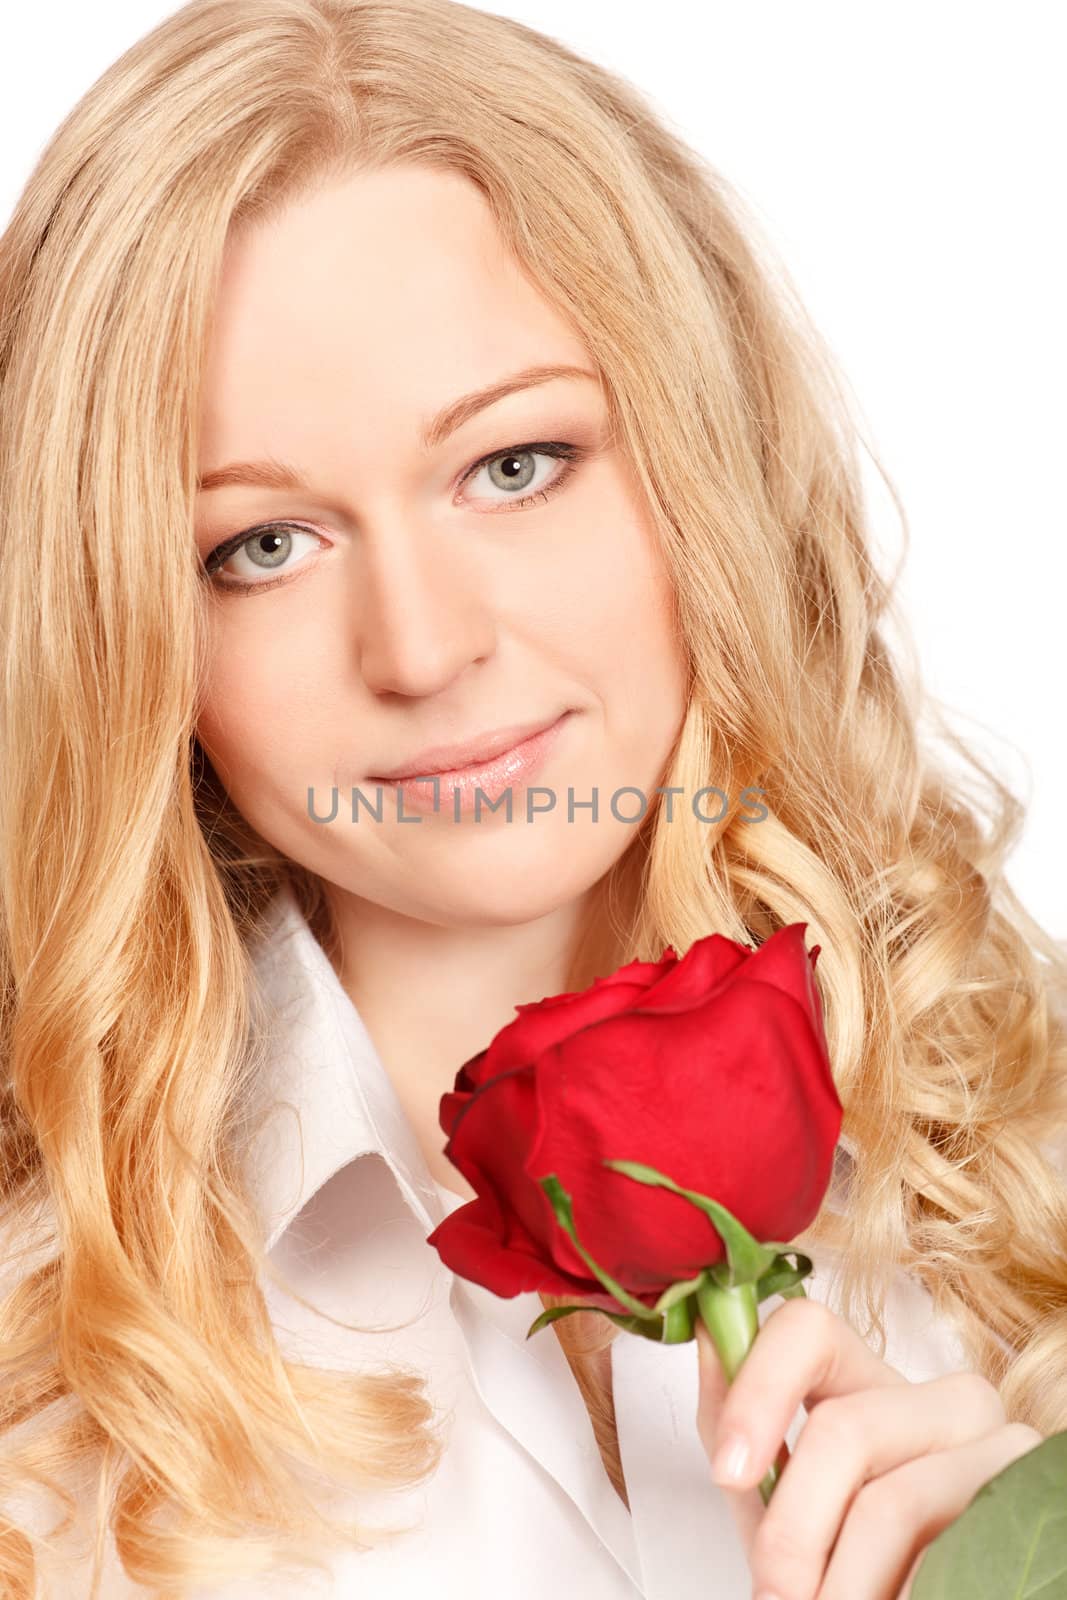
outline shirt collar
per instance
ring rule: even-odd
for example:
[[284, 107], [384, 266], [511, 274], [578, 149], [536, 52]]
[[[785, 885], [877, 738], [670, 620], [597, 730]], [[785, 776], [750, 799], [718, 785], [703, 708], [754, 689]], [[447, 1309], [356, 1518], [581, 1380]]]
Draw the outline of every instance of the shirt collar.
[[257, 1018], [269, 1031], [254, 1090], [255, 1108], [267, 1118], [251, 1139], [246, 1156], [249, 1185], [269, 1251], [314, 1194], [340, 1169], [364, 1154], [377, 1153], [387, 1162], [405, 1198], [428, 1233], [443, 1219], [442, 1201], [412, 1128], [367, 1029], [287, 885], [277, 893], [251, 955], [258, 991]]
[[[267, 1112], [260, 1098], [277, 1105], [250, 1140], [248, 1181], [270, 1252], [308, 1201], [335, 1173], [362, 1155], [377, 1153], [387, 1164], [426, 1236], [464, 1199], [439, 1192], [414, 1133], [367, 1030], [288, 888], [279, 892], [251, 954], [257, 980], [257, 1018], [270, 1031], [253, 1091], [254, 1115]], [[528, 1326], [544, 1308], [533, 1290], [506, 1300], [441, 1268], [451, 1278], [450, 1305], [468, 1352], [471, 1374], [479, 1395], [493, 1416], [561, 1486], [632, 1581], [638, 1583], [638, 1558], [632, 1521], [605, 1474], [580, 1394], [568, 1375], [565, 1353], [555, 1339], [527, 1342]]]

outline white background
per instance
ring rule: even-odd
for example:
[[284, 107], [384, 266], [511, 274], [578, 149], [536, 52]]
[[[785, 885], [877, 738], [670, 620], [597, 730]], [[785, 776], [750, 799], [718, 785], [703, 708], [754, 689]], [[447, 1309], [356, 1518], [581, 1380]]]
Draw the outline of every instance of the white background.
[[[975, 742], [1031, 807], [1021, 843], [1010, 861], [1008, 879], [1054, 937], [1067, 938], [1067, 867], [1059, 814], [1067, 776], [1063, 703], [1067, 548], [1063, 485], [1067, 340], [1062, 305], [1067, 263], [1062, 224], [1065, 130], [1060, 7], [1046, 0], [998, 5], [837, 0], [659, 0], [630, 7], [610, 0], [503, 0], [484, 6], [539, 28], [634, 81], [681, 134], [710, 158], [753, 207], [840, 363], [866, 419], [866, 435], [903, 497], [911, 534], [900, 590], [930, 689], [952, 708], [956, 729]], [[43, 142], [76, 99], [120, 52], [175, 7], [150, 0], [55, 0], [46, 6], [6, 6], [0, 28], [0, 217], [6, 218]], [[902, 533], [885, 493], [872, 507], [883, 570], [894, 563]]]

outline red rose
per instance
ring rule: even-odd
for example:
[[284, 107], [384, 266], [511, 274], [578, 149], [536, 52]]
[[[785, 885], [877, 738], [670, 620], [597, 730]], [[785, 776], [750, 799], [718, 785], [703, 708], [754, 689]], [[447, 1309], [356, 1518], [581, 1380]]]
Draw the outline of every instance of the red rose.
[[446, 1155], [478, 1193], [427, 1236], [447, 1267], [505, 1298], [531, 1289], [576, 1297], [594, 1307], [617, 1312], [618, 1303], [595, 1277], [562, 1227], [539, 1179], [554, 1173], [572, 1201], [576, 1237], [600, 1268], [649, 1308], [666, 1289], [724, 1258], [724, 1246], [708, 1215], [669, 1189], [644, 1185], [603, 1165], [606, 1160], [638, 1161], [719, 1202], [761, 1243], [788, 1242], [814, 1219], [828, 1186], [842, 1114], [831, 1071], [813, 968], [820, 947], [805, 951], [803, 922], [779, 930], [756, 950], [714, 934], [697, 941], [680, 961], [669, 947], [659, 963], [634, 961], [585, 990], [523, 1005], [483, 1051], [464, 1064], [438, 1107]]

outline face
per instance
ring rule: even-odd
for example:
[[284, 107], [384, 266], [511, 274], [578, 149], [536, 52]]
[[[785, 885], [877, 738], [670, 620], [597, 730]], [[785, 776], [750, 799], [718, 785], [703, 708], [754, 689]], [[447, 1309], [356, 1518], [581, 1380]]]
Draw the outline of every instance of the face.
[[[642, 791], [651, 813], [685, 709], [686, 664], [675, 626], [670, 586], [627, 467], [610, 442], [607, 406], [587, 351], [506, 252], [481, 193], [463, 177], [413, 165], [332, 182], [229, 242], [214, 320], [202, 409], [197, 535], [210, 623], [197, 735], [236, 808], [268, 842], [342, 891], [402, 915], [438, 925], [510, 924], [538, 917], [587, 892], [633, 842], [639, 823], [614, 816], [611, 796], [626, 785]], [[466, 763], [425, 753], [549, 725], [550, 736], [494, 763], [477, 816], [468, 789], [428, 781], [399, 792], [381, 776], [409, 766], [421, 777]], [[268, 460], [291, 468], [299, 483], [214, 481], [225, 466]], [[573, 371], [519, 385], [517, 375], [555, 366]], [[641, 800], [632, 793], [617, 798], [619, 817], [636, 818]]]

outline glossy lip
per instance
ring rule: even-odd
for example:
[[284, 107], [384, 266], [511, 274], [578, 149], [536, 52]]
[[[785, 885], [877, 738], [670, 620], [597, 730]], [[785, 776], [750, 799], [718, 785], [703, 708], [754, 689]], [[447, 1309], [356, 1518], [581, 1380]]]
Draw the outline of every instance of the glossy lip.
[[411, 778], [450, 777], [468, 773], [492, 758], [512, 751], [536, 735], [546, 731], [561, 719], [559, 714], [555, 719], [531, 724], [513, 725], [458, 744], [432, 747], [422, 752], [415, 762], [368, 776], [368, 781], [389, 783]]
[[[530, 781], [543, 763], [562, 730], [572, 718], [573, 710], [567, 710], [550, 725], [535, 731], [519, 742], [474, 765], [440, 772], [416, 774], [393, 780], [405, 810], [423, 813], [438, 813], [447, 807], [458, 821], [461, 815], [473, 811], [479, 821], [482, 799], [495, 803], [508, 791], [521, 788]], [[512, 821], [513, 811], [504, 814]], [[371, 778], [379, 784], [387, 780]]]

